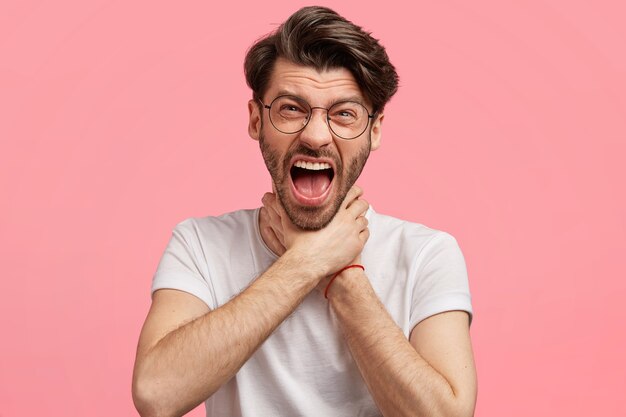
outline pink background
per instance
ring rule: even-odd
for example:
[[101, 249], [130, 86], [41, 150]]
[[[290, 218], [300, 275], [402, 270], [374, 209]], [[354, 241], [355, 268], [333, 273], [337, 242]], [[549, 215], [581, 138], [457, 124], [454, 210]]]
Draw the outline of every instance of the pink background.
[[[475, 310], [472, 332], [479, 374], [478, 416], [626, 416], [625, 391], [626, 202], [624, 158], [626, 154], [626, 11], [621, 1], [441, 1], [369, 3], [361, 0], [328, 4], [381, 39], [401, 75], [401, 89], [387, 108], [382, 146], [372, 157], [360, 182], [375, 210], [445, 230], [456, 236], [466, 256]], [[270, 184], [256, 144], [246, 134], [248, 90], [243, 80], [242, 61], [247, 47], [304, 3], [298, 1], [258, 2], [245, 6], [237, 2], [205, 2], [39, 1], [14, 0], [0, 4], [0, 253], [2, 265], [0, 293], [0, 416], [134, 416], [130, 390], [132, 366], [138, 334], [148, 308], [151, 277], [175, 224], [187, 217], [219, 214], [233, 209], [256, 206]]]

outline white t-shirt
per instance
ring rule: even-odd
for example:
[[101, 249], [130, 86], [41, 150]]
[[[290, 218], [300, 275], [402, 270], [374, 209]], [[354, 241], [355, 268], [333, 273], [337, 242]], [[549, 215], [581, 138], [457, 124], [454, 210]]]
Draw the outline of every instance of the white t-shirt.
[[[234, 376], [205, 402], [207, 416], [380, 416], [379, 412], [358, 371], [327, 301], [319, 291], [314, 290], [259, 348]], [[472, 314], [472, 310], [465, 262], [456, 240], [444, 232], [376, 213], [371, 208], [367, 214], [370, 236], [362, 253], [362, 260], [366, 274], [379, 298], [407, 338], [415, 325], [425, 318], [444, 311], [462, 310]], [[244, 289], [278, 258], [261, 239], [258, 221], [259, 209], [235, 211], [218, 217], [189, 218], [176, 226], [153, 279], [152, 292], [165, 288], [181, 290], [195, 295], [213, 309], [225, 304]]]

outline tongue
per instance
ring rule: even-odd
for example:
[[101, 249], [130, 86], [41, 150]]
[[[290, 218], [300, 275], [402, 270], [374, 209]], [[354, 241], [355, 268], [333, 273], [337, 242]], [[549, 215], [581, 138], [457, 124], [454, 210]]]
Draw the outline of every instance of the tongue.
[[327, 174], [322, 171], [310, 171], [309, 170], [300, 173], [293, 178], [294, 185], [298, 192], [306, 197], [313, 198], [321, 196], [326, 191], [330, 184], [330, 180]]

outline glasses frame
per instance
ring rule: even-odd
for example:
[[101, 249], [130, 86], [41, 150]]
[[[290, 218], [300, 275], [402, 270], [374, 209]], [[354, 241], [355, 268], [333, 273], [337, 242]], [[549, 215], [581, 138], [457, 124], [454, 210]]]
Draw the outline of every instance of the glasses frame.
[[[376, 113], [370, 114], [368, 109], [361, 103], [351, 100], [343, 100], [333, 104], [332, 106], [328, 108], [318, 106], [312, 107], [307, 101], [300, 97], [288, 94], [284, 94], [274, 98], [268, 105], [263, 102], [261, 98], [258, 98], [259, 102], [267, 109], [270, 122], [276, 130], [284, 134], [295, 134], [304, 130], [312, 118], [312, 114], [314, 109], [326, 110], [326, 123], [332, 134], [343, 140], [353, 140], [359, 137], [366, 132], [371, 120], [376, 116]], [[356, 136], [348, 138], [342, 136], [336, 133], [332, 126], [329, 110], [336, 106], [343, 103], [354, 103], [360, 105], [366, 110], [367, 118], [367, 122], [362, 131]], [[300, 102], [306, 105], [309, 111], [306, 121], [301, 128], [293, 132], [286, 132], [278, 128], [274, 123], [271, 116], [271, 107], [279, 98], [289, 97], [295, 99], [295, 101]]]

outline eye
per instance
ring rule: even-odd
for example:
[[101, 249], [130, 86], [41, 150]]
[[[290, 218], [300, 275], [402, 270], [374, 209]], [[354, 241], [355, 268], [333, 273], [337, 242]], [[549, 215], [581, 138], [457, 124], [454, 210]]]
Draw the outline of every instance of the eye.
[[352, 112], [348, 110], [342, 110], [337, 112], [336, 111], [335, 115], [342, 118], [353, 118], [357, 116]]
[[350, 124], [355, 122], [361, 117], [363, 112], [360, 108], [361, 107], [358, 103], [346, 102], [338, 103], [332, 106], [330, 113], [330, 117], [334, 122], [342, 124]]
[[287, 119], [297, 119], [306, 118], [308, 115], [308, 111], [305, 105], [301, 103], [297, 100], [291, 97], [280, 97], [273, 105], [273, 110], [281, 117]]
[[283, 104], [282, 106], [281, 104], [279, 111], [281, 112], [294, 113], [299, 112], [303, 112], [307, 113], [304, 110], [296, 105], [290, 104]]

